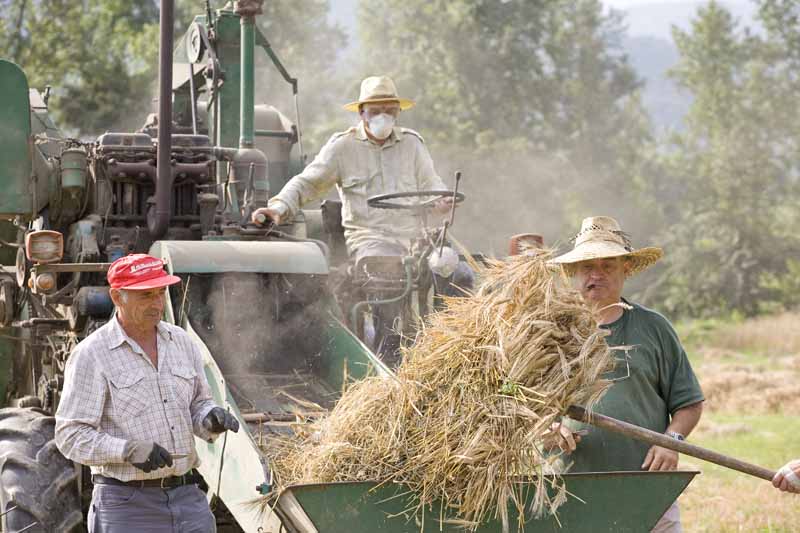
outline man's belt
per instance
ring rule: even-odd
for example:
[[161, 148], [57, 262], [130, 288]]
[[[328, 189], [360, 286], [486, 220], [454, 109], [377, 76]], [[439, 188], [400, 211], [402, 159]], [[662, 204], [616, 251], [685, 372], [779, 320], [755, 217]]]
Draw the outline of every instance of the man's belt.
[[146, 488], [144, 487], [167, 489], [186, 485], [199, 483], [202, 478], [196, 471], [192, 471], [180, 476], [172, 476], [154, 479], [123, 481], [109, 477], [96, 474], [91, 477], [94, 484], [100, 484]]

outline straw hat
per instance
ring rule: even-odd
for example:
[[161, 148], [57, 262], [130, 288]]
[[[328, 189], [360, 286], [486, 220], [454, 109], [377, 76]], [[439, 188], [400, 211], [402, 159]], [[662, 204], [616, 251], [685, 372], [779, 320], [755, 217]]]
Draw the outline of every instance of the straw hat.
[[415, 102], [406, 98], [402, 98], [398, 96], [396, 87], [392, 79], [387, 76], [372, 76], [364, 79], [361, 84], [359, 97], [358, 101], [352, 102], [344, 105], [344, 109], [358, 113], [360, 105], [368, 103], [398, 102], [401, 110], [406, 110], [414, 106]]
[[579, 262], [600, 258], [623, 257], [628, 260], [630, 267], [627, 275], [631, 276], [642, 271], [651, 266], [663, 256], [662, 248], [648, 247], [637, 249], [632, 248], [628, 235], [622, 231], [617, 221], [611, 217], [599, 216], [584, 218], [580, 231], [574, 239], [575, 244], [573, 250], [551, 260], [551, 264], [558, 264], [563, 266], [568, 274], [572, 274], [574, 265]]

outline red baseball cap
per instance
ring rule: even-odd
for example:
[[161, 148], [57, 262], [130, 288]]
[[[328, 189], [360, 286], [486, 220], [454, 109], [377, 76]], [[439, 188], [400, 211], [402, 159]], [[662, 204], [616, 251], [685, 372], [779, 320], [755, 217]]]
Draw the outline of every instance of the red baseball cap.
[[145, 254], [131, 254], [114, 261], [107, 272], [107, 279], [112, 289], [144, 290], [169, 286], [180, 282], [181, 278], [168, 274], [164, 269], [164, 263], [161, 259]]

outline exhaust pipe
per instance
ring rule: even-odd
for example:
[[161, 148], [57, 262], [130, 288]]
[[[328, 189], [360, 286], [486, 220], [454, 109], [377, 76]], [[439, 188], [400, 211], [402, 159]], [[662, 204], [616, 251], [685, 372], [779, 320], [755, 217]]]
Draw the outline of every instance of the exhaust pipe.
[[252, 0], [248, 2], [239, 1], [236, 5], [235, 12], [240, 15], [240, 133], [239, 148], [254, 148], [254, 99], [255, 69], [254, 62], [255, 40], [255, 17], [262, 12], [262, 6], [263, 0]]
[[[266, 207], [269, 196], [268, 163], [265, 155], [254, 146], [255, 129], [254, 124], [254, 97], [255, 73], [254, 56], [255, 48], [256, 16], [262, 13], [263, 0], [239, 0], [235, 5], [235, 13], [240, 16], [240, 132], [239, 147], [232, 162], [233, 168], [230, 182], [236, 187], [237, 196], [244, 196], [243, 191], [251, 190], [253, 196], [245, 199], [245, 203], [250, 203], [252, 207]], [[249, 213], [244, 212], [245, 219], [249, 219]]]
[[159, 77], [158, 142], [157, 149], [157, 174], [155, 198], [155, 208], [148, 212], [147, 222], [150, 235], [154, 240], [162, 238], [168, 229], [171, 213], [172, 180], [171, 151], [172, 117], [172, 75], [173, 61], [172, 57], [174, 16], [174, 0], [161, 0], [160, 5]]

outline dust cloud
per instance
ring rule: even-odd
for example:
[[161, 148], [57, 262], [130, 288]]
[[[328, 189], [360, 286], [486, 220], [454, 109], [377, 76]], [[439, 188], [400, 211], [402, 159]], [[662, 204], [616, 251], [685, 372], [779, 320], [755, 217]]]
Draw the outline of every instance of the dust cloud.
[[321, 350], [325, 308], [324, 299], [319, 298], [321, 287], [326, 282], [323, 277], [280, 274], [224, 273], [212, 275], [193, 275], [189, 281], [188, 314], [190, 320], [226, 375], [248, 375], [266, 373], [287, 374], [298, 371], [311, 371]]
[[505, 257], [508, 253], [510, 237], [520, 233], [537, 233], [543, 235], [546, 246], [559, 248], [564, 251], [572, 246], [570, 241], [578, 231], [583, 218], [600, 215], [611, 216], [619, 220], [622, 227], [632, 234], [635, 247], [646, 245], [657, 230], [652, 223], [641, 219], [639, 206], [633, 204], [625, 192], [605, 190], [598, 185], [599, 180], [589, 172], [579, 171], [565, 158], [543, 154], [536, 155], [512, 150], [477, 156], [468, 152], [444, 148], [439, 151], [434, 145], [431, 149], [437, 170], [447, 186], [453, 188], [455, 171], [460, 170], [462, 174], [460, 189], [467, 197], [457, 212], [453, 234], [473, 252], [496, 257]]

